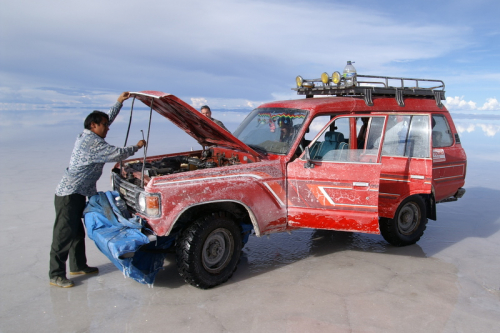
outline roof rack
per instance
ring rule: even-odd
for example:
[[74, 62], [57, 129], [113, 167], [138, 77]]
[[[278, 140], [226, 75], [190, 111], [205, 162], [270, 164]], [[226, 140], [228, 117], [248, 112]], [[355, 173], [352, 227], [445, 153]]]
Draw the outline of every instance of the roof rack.
[[[358, 80], [355, 86], [345, 87], [345, 80], [342, 76], [338, 84], [331, 82], [325, 83], [321, 79], [302, 79], [303, 83], [302, 87], [292, 88], [299, 95], [306, 95], [306, 98], [311, 98], [316, 95], [356, 96], [363, 96], [366, 104], [369, 106], [373, 106], [372, 96], [394, 96], [399, 106], [404, 107], [404, 96], [434, 98], [438, 107], [444, 106], [441, 101], [445, 99], [445, 85], [442, 80], [422, 79], [383, 76], [357, 75]], [[389, 80], [396, 80], [400, 81], [400, 86], [389, 86]], [[419, 87], [426, 82], [430, 82], [438, 85], [431, 87]], [[373, 81], [359, 81], [359, 78], [368, 78]], [[405, 81], [411, 81], [413, 86], [405, 85]], [[372, 79], [383, 80], [381, 81], [375, 81]]]

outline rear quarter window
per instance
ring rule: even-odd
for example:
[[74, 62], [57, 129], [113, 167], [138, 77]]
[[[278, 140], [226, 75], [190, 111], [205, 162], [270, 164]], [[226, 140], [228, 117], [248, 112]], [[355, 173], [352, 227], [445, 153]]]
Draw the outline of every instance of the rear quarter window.
[[432, 115], [432, 145], [434, 148], [451, 146], [453, 143], [453, 137], [450, 128], [446, 119], [443, 115]]

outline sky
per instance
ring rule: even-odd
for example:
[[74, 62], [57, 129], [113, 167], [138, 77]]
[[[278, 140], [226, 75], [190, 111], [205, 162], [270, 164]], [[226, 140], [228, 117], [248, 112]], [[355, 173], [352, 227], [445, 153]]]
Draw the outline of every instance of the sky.
[[317, 78], [324, 72], [341, 71], [348, 60], [354, 61], [358, 74], [411, 77], [443, 80], [446, 85], [447, 106], [450, 111], [488, 112], [500, 110], [500, 26], [498, 22], [500, 3], [496, 0], [429, 0], [414, 1], [358, 0], [347, 1], [327, 0], [298, 1], [294, 0], [249, 1], [227, 0], [202, 1], [196, 0], [175, 1], [167, 0], [74, 1], [70, 0], [12, 1], [0, 0], [0, 126], [32, 126], [80, 120], [91, 109], [107, 109], [122, 91], [156, 90], [176, 95], [195, 107], [208, 104], [215, 110], [250, 110], [265, 102], [284, 99], [298, 98], [292, 90], [297, 74], [307, 78]]

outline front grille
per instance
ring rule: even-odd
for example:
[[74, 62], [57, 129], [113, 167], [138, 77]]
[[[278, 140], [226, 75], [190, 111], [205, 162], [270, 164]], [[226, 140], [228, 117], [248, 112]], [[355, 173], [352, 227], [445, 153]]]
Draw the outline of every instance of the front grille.
[[134, 213], [138, 211], [136, 204], [138, 195], [144, 191], [138, 186], [128, 182], [118, 175], [118, 174], [114, 173], [112, 174], [114, 186], [114, 190], [118, 192], [127, 205]]

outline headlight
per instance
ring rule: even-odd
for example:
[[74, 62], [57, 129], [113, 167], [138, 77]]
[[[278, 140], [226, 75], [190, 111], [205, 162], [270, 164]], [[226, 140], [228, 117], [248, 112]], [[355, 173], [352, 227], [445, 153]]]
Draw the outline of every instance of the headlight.
[[144, 193], [140, 193], [138, 199], [138, 207], [141, 212], [145, 212], [146, 208], [146, 195]]
[[159, 216], [161, 211], [161, 202], [159, 194], [140, 193], [137, 199], [137, 207], [139, 208], [140, 212], [148, 216]]

